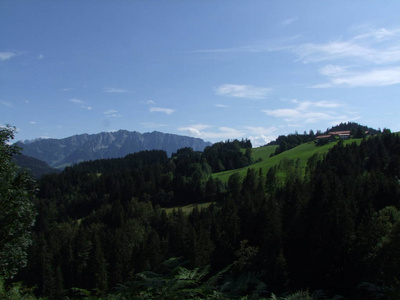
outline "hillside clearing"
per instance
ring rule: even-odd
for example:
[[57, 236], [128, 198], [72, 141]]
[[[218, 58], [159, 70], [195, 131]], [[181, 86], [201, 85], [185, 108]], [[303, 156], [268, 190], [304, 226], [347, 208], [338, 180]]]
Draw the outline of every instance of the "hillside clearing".
[[[286, 160], [292, 160], [297, 161], [298, 159], [300, 169], [304, 170], [308, 160], [312, 155], [317, 154], [321, 156], [325, 155], [330, 149], [338, 143], [338, 141], [321, 146], [316, 146], [314, 142], [305, 143], [277, 155], [270, 157], [278, 146], [266, 146], [252, 149], [252, 155], [253, 161], [258, 161], [261, 157], [261, 161], [244, 168], [220, 172], [212, 174], [213, 178], [219, 179], [223, 182], [227, 182], [229, 178], [232, 174], [239, 173], [242, 178], [246, 175], [248, 169], [252, 168], [257, 170], [261, 168], [262, 172], [265, 174], [271, 167], [279, 165], [280, 162]], [[360, 143], [362, 139], [350, 139], [348, 140], [343, 140], [343, 144], [347, 145], [355, 142]]]

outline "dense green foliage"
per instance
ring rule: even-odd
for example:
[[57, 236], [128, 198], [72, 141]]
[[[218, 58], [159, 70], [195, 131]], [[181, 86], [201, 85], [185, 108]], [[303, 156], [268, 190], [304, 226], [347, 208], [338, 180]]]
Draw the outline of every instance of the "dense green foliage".
[[355, 122], [349, 122], [345, 123], [341, 123], [326, 130], [324, 133], [325, 134], [329, 133], [331, 131], [350, 131], [352, 136], [359, 138], [367, 132], [371, 135], [375, 135], [380, 133], [381, 131], [380, 129], [376, 129], [363, 125], [361, 125]]
[[[107, 299], [243, 299], [271, 298], [276, 299], [312, 299], [329, 299], [339, 294], [350, 299], [395, 299], [399, 297], [400, 261], [399, 237], [400, 233], [400, 137], [386, 130], [379, 135], [345, 145], [340, 141], [323, 157], [315, 155], [309, 159], [304, 172], [297, 160], [286, 160], [264, 172], [260, 169], [248, 168], [245, 177], [233, 174], [225, 184], [211, 177], [212, 167], [206, 155], [187, 148], [181, 149], [169, 159], [164, 151], [146, 151], [120, 159], [87, 162], [65, 169], [64, 173], [44, 176], [40, 181], [40, 192], [36, 204], [39, 213], [28, 265], [18, 277], [26, 286], [37, 286], [37, 294], [56, 299], [66, 296], [71, 298], [86, 294]], [[185, 214], [180, 208], [168, 213], [163, 207], [205, 202], [214, 202], [205, 208], [196, 208]]]
[[[212, 168], [212, 172], [217, 172], [236, 169], [248, 166], [252, 163], [251, 151], [252, 145], [249, 140], [243, 140], [241, 141], [235, 140], [231, 142], [225, 142], [216, 143], [211, 146], [205, 148], [202, 156]], [[241, 148], [246, 149], [244, 154], [240, 150]]]
[[[315, 134], [311, 129], [308, 134], [306, 131], [302, 134], [295, 133], [295, 134], [284, 135], [280, 135], [276, 140], [269, 143], [268, 145], [278, 145], [275, 151], [274, 155], [276, 155], [300, 145], [307, 142], [314, 141], [317, 135], [323, 134], [327, 134], [334, 131], [350, 131], [352, 138], [362, 138], [366, 136], [366, 132], [372, 135], [378, 134], [380, 132], [378, 130], [365, 126], [359, 124], [354, 122], [349, 122], [345, 123], [341, 123], [328, 129], [323, 133], [319, 131]], [[326, 138], [319, 142], [319, 145], [323, 145], [329, 142]]]
[[32, 199], [35, 193], [31, 178], [26, 173], [19, 170], [12, 160], [12, 156], [17, 153], [19, 149], [8, 142], [13, 139], [15, 129], [8, 126], [6, 127], [0, 127], [0, 277], [7, 279], [11, 278], [18, 272], [19, 268], [26, 265], [27, 248], [31, 242], [29, 229], [33, 226], [35, 215]]

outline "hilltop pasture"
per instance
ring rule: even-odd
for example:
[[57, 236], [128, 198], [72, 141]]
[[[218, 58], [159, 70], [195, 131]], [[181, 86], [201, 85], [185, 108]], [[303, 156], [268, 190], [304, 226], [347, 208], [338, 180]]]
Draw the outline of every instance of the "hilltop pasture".
[[[316, 146], [314, 142], [305, 143], [277, 155], [270, 156], [275, 152], [275, 149], [279, 146], [265, 146], [252, 149], [252, 158], [255, 163], [247, 167], [215, 173], [212, 175], [214, 179], [219, 179], [223, 182], [227, 182], [230, 176], [238, 172], [242, 178], [246, 175], [248, 169], [253, 168], [257, 170], [261, 169], [264, 174], [272, 167], [277, 166], [285, 161], [293, 161], [298, 163], [300, 170], [304, 171], [307, 164], [308, 159], [315, 154], [319, 155], [322, 157], [334, 146], [339, 142], [335, 141], [322, 146]], [[360, 143], [362, 139], [350, 139], [348, 140], [343, 140], [343, 144], [347, 145], [355, 142]], [[281, 172], [280, 176], [284, 176], [285, 172]]]

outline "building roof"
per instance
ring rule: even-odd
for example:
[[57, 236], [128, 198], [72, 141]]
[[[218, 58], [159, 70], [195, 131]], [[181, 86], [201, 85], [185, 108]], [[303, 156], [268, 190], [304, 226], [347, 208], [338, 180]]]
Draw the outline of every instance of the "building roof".
[[329, 138], [333, 136], [330, 134], [328, 135], [321, 135], [316, 137], [316, 139]]
[[334, 135], [350, 135], [351, 131], [336, 131], [332, 132], [329, 132], [329, 134]]

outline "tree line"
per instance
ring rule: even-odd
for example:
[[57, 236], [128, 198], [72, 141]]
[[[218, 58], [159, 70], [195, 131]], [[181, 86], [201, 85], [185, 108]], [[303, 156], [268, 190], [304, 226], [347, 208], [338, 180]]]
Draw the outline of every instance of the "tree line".
[[[231, 299], [244, 297], [265, 298], [274, 294], [283, 295], [307, 290], [314, 293], [314, 299], [327, 299], [341, 296], [351, 299], [377, 299], [381, 297], [396, 299], [400, 292], [400, 250], [398, 237], [400, 233], [400, 137], [387, 129], [380, 134], [346, 146], [340, 141], [324, 157], [314, 156], [309, 159], [304, 173], [296, 161], [287, 161], [265, 172], [250, 168], [244, 178], [234, 173], [225, 184], [210, 176], [213, 171], [206, 154], [195, 152], [187, 148], [180, 150], [169, 159], [162, 151], [147, 151], [119, 159], [88, 162], [65, 169], [64, 173], [45, 176], [39, 181], [39, 193], [35, 203], [38, 215], [33, 234], [33, 243], [28, 253], [28, 264], [16, 277], [28, 286], [36, 286], [36, 293], [55, 300], [66, 296], [71, 298], [88, 293], [101, 297], [108, 295], [127, 295], [133, 299], [154, 298], [176, 299], [181, 294], [187, 299]], [[188, 213], [178, 208], [168, 214], [164, 207], [190, 203], [210, 203], [202, 208], [196, 207]], [[303, 299], [311, 299], [309, 293], [303, 292]], [[246, 157], [246, 150], [238, 150], [242, 155]]]
[[[381, 133], [380, 129], [378, 130], [367, 126], [361, 125], [355, 122], [349, 122], [345, 123], [341, 123], [328, 129], [324, 132], [318, 130], [315, 134], [313, 130], [311, 130], [307, 133], [305, 130], [303, 134], [296, 132], [294, 134], [284, 135], [280, 135], [276, 140], [269, 143], [266, 145], [278, 145], [273, 155], [277, 155], [283, 152], [291, 149], [301, 144], [309, 142], [314, 140], [319, 135], [326, 135], [330, 132], [339, 131], [350, 131], [351, 136], [355, 138], [362, 138], [366, 137], [366, 132], [372, 135], [375, 135]], [[327, 140], [323, 143], [329, 142]]]

